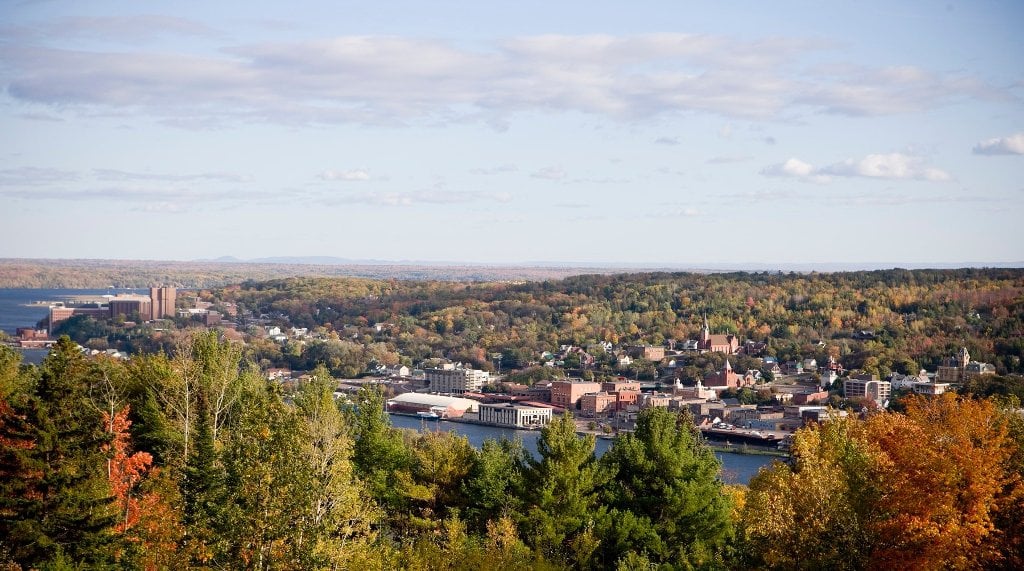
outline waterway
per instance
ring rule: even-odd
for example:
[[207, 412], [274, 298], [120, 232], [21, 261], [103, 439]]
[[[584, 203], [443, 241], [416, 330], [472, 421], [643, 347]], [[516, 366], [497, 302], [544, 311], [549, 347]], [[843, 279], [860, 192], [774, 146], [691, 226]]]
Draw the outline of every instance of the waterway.
[[[148, 290], [111, 288], [107, 289], [44, 289], [0, 288], [0, 330], [13, 337], [18, 327], [35, 327], [37, 323], [48, 315], [48, 302], [67, 301], [83, 298], [91, 298], [104, 295], [113, 295], [129, 293], [148, 293]], [[39, 364], [49, 351], [44, 349], [21, 349], [24, 362]]]
[[[466, 437], [473, 446], [479, 448], [486, 439], [521, 439], [526, 449], [535, 455], [540, 431], [518, 430], [466, 423], [423, 419], [416, 417], [393, 414], [389, 416], [394, 427], [418, 430], [440, 430], [453, 432]], [[727, 483], [747, 484], [754, 475], [763, 467], [770, 465], [776, 457], [751, 454], [743, 454], [715, 451], [716, 455], [722, 463], [722, 479]], [[612, 440], [598, 439], [595, 445], [595, 453], [599, 457], [609, 450], [613, 442]]]

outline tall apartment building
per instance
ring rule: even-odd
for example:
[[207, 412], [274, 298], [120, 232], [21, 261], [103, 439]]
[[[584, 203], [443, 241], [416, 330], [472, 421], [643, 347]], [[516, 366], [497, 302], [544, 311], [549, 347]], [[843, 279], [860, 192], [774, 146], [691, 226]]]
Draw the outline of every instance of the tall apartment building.
[[151, 311], [150, 319], [173, 318], [175, 315], [176, 288], [172, 287], [150, 287]]
[[452, 394], [460, 394], [478, 391], [491, 380], [489, 372], [480, 370], [460, 368], [440, 368], [438, 369], [427, 369], [425, 373], [429, 388], [433, 392]]
[[879, 403], [889, 399], [891, 394], [891, 382], [879, 380], [869, 375], [859, 375], [844, 381], [844, 390], [846, 398], [850, 399], [855, 398], [867, 398]]

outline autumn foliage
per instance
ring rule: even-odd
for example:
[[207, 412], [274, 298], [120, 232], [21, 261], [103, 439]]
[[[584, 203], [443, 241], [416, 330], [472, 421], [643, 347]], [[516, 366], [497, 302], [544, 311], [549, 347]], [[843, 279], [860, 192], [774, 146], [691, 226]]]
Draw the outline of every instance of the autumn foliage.
[[137, 492], [137, 487], [152, 465], [152, 455], [146, 452], [129, 453], [131, 435], [128, 430], [131, 425], [129, 418], [129, 407], [127, 405], [112, 417], [107, 413], [103, 412], [103, 421], [112, 436], [111, 443], [103, 446], [104, 450], [113, 453], [108, 463], [108, 477], [113, 494], [116, 498], [121, 517], [115, 529], [122, 534], [139, 522], [141, 505]]
[[832, 568], [913, 569], [986, 569], [1009, 565], [1014, 557], [1016, 534], [1010, 525], [1020, 517], [1021, 475], [1012, 460], [1020, 445], [1009, 434], [1011, 415], [989, 400], [974, 400], [949, 394], [930, 399], [919, 397], [910, 399], [905, 413], [878, 413], [864, 420], [838, 419], [800, 431], [794, 448], [795, 468], [779, 465], [752, 480], [742, 517], [749, 539], [763, 565], [770, 568], [800, 567], [800, 561], [829, 562]]

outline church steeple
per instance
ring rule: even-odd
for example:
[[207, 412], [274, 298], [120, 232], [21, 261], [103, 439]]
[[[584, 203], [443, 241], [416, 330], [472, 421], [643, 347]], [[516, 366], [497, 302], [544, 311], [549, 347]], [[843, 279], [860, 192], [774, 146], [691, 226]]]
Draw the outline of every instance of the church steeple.
[[710, 330], [707, 318], [706, 310], [703, 316], [703, 325], [701, 333], [701, 340], [702, 344], [705, 349], [709, 349], [710, 337]]

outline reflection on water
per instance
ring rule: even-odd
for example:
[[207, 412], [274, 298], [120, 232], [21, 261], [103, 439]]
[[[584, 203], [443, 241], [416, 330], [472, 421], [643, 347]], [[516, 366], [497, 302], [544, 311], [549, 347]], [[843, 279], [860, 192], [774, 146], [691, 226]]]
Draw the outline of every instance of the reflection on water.
[[[537, 441], [540, 435], [539, 431], [518, 430], [457, 422], [427, 420], [415, 417], [392, 414], [390, 419], [395, 427], [419, 430], [438, 430], [451, 431], [466, 437], [473, 446], [479, 448], [486, 439], [499, 439], [503, 437], [510, 439], [521, 438], [526, 449], [536, 455]], [[727, 483], [747, 484], [760, 468], [771, 464], [775, 457], [768, 456], [715, 452], [722, 463], [722, 479]], [[599, 458], [614, 444], [612, 440], [597, 439], [595, 446], [595, 453]]]

